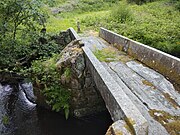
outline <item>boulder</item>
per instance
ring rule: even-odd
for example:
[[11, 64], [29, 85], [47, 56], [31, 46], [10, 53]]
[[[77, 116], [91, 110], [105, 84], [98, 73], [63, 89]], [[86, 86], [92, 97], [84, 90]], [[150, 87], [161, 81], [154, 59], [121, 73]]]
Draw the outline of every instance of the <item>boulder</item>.
[[70, 113], [77, 117], [81, 117], [87, 115], [96, 113], [105, 110], [105, 106], [102, 98], [97, 90], [94, 82], [89, 71], [87, 70], [86, 65], [84, 54], [82, 49], [81, 48], [83, 45], [80, 40], [75, 40], [70, 43], [65, 47], [61, 53], [61, 57], [56, 64], [60, 72], [61, 76], [61, 84], [67, 87], [71, 94], [70, 105]]

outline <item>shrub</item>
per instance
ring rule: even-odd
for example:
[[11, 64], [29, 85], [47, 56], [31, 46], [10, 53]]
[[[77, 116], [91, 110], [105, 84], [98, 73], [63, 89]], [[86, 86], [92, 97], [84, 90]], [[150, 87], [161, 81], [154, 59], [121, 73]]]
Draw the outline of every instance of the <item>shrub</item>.
[[[56, 63], [58, 59], [60, 56], [59, 54], [54, 54], [52, 58], [47, 58], [43, 60], [37, 60], [33, 62], [31, 68], [30, 68], [26, 70], [22, 70], [22, 73], [25, 75], [30, 76], [31, 79], [36, 86], [40, 89], [41, 89], [42, 94], [46, 97], [47, 103], [52, 106], [52, 110], [59, 112], [60, 110], [64, 110], [65, 114], [65, 117], [68, 118], [69, 112], [69, 102], [70, 94], [65, 87], [60, 84], [60, 77], [61, 75], [56, 66]], [[66, 69], [65, 73], [68, 77], [70, 74], [70, 73], [69, 69]]]
[[168, 53], [178, 57], [180, 57], [180, 49], [179, 40], [180, 36], [179, 31], [180, 31], [179, 22], [180, 15], [178, 10], [176, 10], [172, 4], [167, 1], [158, 1], [156, 2], [148, 3], [140, 6], [138, 5], [129, 5], [129, 9], [133, 10], [133, 17], [130, 21], [126, 21], [123, 24], [118, 22], [118, 17], [114, 17], [112, 20], [112, 16], [109, 17], [108, 22], [105, 23], [104, 27], [122, 35], [145, 44], [153, 47]]
[[117, 22], [124, 23], [127, 21], [133, 20], [132, 19], [132, 13], [129, 7], [126, 3], [122, 3], [118, 4], [116, 7], [112, 8], [114, 9], [112, 10], [110, 15], [113, 20]]
[[128, 3], [135, 3], [139, 5], [144, 4], [142, 3], [152, 2], [156, 0], [127, 0]]
[[5, 67], [11, 67], [15, 66], [19, 59], [23, 57], [28, 56], [34, 51], [30, 46], [32, 42], [37, 41], [37, 40], [39, 36], [40, 27], [43, 27], [45, 22], [45, 15], [41, 9], [40, 6], [42, 5], [41, 0], [35, 0], [37, 1], [29, 0], [1, 0], [0, 3], [0, 55], [0, 68]]
[[75, 9], [79, 11], [79, 13], [86, 12], [99, 11], [109, 9], [109, 7], [118, 2], [120, 0], [79, 0], [79, 1]]

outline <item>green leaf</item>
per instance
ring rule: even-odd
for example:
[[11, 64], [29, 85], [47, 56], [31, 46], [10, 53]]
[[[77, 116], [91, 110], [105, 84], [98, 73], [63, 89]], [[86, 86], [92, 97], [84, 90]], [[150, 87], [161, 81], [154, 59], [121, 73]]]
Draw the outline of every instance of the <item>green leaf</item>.
[[65, 118], [68, 119], [69, 115], [69, 107], [67, 108], [65, 108], [64, 112], [65, 110]]

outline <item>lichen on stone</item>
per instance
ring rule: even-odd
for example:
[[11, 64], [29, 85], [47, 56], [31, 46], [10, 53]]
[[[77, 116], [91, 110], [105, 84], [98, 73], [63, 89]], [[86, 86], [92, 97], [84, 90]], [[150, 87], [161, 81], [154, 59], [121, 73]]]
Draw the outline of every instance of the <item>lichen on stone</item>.
[[169, 134], [174, 135], [178, 135], [180, 131], [180, 116], [174, 116], [164, 111], [156, 110], [150, 110], [149, 113], [151, 116], [152, 117], [157, 121], [163, 125], [168, 132]]
[[134, 127], [132, 126], [136, 123], [135, 122], [132, 118], [125, 118], [125, 120], [127, 124], [125, 124], [125, 128], [133, 135], [135, 135]]
[[125, 124], [125, 126], [124, 126], [128, 132], [129, 131], [132, 135], [135, 135], [134, 131], [132, 129], [129, 125]]
[[171, 97], [168, 93], [163, 93], [164, 96], [175, 109], [178, 109], [180, 107], [178, 103], [172, 98]]
[[130, 58], [132, 57], [126, 55], [124, 52], [120, 51], [113, 47], [109, 47], [111, 46], [104, 48], [101, 50], [96, 49], [94, 52], [95, 55], [100, 61], [105, 62], [120, 61], [124, 63], [128, 62], [129, 61], [133, 60], [133, 58]]
[[154, 89], [156, 89], [156, 87], [150, 82], [146, 80], [142, 80], [142, 83], [145, 85], [152, 87]]

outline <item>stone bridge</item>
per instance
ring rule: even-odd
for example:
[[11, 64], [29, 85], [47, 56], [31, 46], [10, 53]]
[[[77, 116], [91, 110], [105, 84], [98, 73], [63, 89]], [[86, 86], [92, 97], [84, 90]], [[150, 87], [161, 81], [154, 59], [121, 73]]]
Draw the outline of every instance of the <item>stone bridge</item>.
[[[148, 134], [153, 135], [180, 134], [180, 86], [180, 59], [177, 58], [163, 52], [132, 40], [110, 31], [103, 28], [100, 28], [99, 36], [93, 36], [81, 37], [70, 27], [71, 38], [81, 40], [85, 44], [82, 48], [85, 54], [86, 64], [98, 89], [114, 122], [107, 132], [107, 135], [115, 134], [119, 135], [123, 134], [128, 135], [132, 134], [143, 135]], [[97, 55], [105, 55], [108, 56], [102, 59]], [[109, 54], [113, 54], [113, 56], [108, 57]]]

